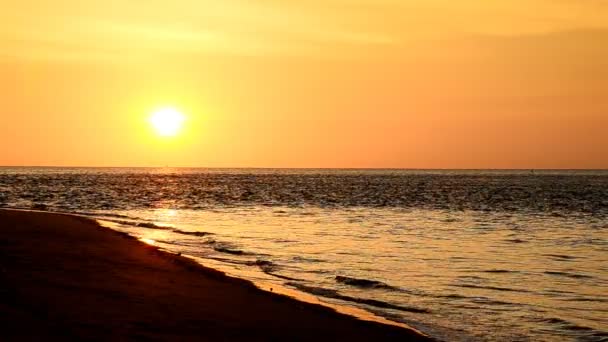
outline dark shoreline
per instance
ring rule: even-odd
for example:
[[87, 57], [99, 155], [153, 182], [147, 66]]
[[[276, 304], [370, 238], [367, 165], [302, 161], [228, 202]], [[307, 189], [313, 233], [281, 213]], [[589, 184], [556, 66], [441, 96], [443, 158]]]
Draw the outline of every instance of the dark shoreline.
[[364, 340], [399, 340], [422, 341], [430, 339], [413, 330], [354, 318], [320, 305], [301, 302], [289, 297], [260, 290], [249, 281], [227, 276], [221, 272], [201, 265], [190, 259], [172, 254], [147, 245], [126, 234], [102, 227], [91, 219], [63, 214], [19, 211], [0, 209], [0, 216], [0, 295], [0, 327], [8, 340], [34, 340], [50, 338], [100, 340], [307, 340], [315, 339]]

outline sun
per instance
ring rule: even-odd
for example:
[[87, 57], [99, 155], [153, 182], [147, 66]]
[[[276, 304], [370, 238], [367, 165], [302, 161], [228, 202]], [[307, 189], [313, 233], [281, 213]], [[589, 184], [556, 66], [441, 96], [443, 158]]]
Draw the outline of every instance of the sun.
[[183, 124], [185, 120], [185, 116], [181, 112], [174, 108], [167, 107], [156, 110], [152, 113], [149, 119], [150, 123], [157, 133], [157, 134], [161, 136], [168, 137], [176, 136], [181, 131]]

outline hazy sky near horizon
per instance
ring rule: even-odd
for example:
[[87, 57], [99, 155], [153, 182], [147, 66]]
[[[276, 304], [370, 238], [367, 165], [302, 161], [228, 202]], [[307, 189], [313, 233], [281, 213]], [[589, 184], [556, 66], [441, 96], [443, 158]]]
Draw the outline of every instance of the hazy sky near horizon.
[[[515, 168], [608, 168], [608, 0], [312, 0], [306, 1], [250, 0], [119, 0], [3, 0], [0, 16], [0, 165], [133, 166], [286, 167]], [[146, 122], [153, 109], [164, 106], [179, 108], [187, 117], [183, 133], [173, 138], [158, 137]]]

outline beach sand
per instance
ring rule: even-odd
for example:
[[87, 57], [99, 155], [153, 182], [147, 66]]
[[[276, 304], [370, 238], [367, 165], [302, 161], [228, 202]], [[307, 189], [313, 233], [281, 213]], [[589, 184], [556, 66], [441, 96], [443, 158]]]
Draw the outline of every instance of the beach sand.
[[43, 340], [51, 338], [98, 340], [342, 340], [381, 340], [424, 341], [429, 339], [412, 330], [353, 318], [322, 306], [301, 302], [291, 298], [259, 290], [249, 282], [229, 277], [218, 271], [203, 267], [188, 259], [160, 251], [124, 234], [101, 227], [94, 221], [79, 217], [58, 214], [5, 210], [0, 211], [0, 340]]

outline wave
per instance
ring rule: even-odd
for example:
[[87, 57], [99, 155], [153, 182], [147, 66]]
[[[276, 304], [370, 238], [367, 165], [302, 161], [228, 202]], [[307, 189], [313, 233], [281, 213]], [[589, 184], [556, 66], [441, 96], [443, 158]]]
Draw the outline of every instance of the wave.
[[457, 300], [467, 300], [473, 303], [479, 304], [494, 305], [504, 306], [508, 306], [519, 305], [515, 303], [502, 301], [486, 297], [474, 296], [467, 296], [459, 294], [449, 294], [445, 295], [437, 295], [433, 297], [441, 298]]
[[430, 313], [429, 309], [399, 305], [394, 304], [383, 301], [372, 299], [359, 298], [341, 294], [335, 290], [318, 287], [309, 286], [293, 282], [289, 282], [285, 284], [294, 287], [301, 291], [324, 297], [337, 299], [355, 303], [368, 305], [379, 308], [396, 310], [405, 312], [422, 313]]
[[86, 216], [105, 217], [120, 218], [124, 219], [139, 220], [143, 220], [142, 218], [119, 214], [114, 213], [100, 212], [93, 212], [79, 211], [71, 212], [71, 213]]
[[568, 261], [578, 259], [578, 257], [568, 255], [556, 254], [543, 254], [543, 256], [546, 256], [555, 259], [564, 261]]
[[243, 265], [250, 266], [249, 262], [240, 260], [226, 258], [214, 256], [205, 256], [205, 259], [213, 260], [218, 261], [225, 263], [233, 264], [238, 265]]
[[500, 291], [515, 292], [530, 293], [531, 291], [526, 290], [522, 289], [508, 288], [506, 287], [488, 286], [469, 284], [457, 284], [455, 285], [449, 285], [451, 286], [467, 288], [483, 289]]
[[233, 255], [248, 255], [252, 254], [235, 248], [234, 248], [222, 246], [221, 245], [219, 246], [214, 246], [213, 249], [218, 252], [225, 253]]
[[508, 239], [504, 240], [507, 242], [520, 244], [518, 243], [527, 243], [528, 241], [520, 239], [516, 239], [518, 238], [514, 239]]
[[507, 302], [493, 299], [485, 297], [470, 297], [471, 302], [478, 304], [494, 305], [505, 306], [509, 306], [518, 305], [515, 303]]
[[186, 231], [178, 229], [172, 229], [172, 231], [179, 234], [192, 236], [203, 237], [215, 234], [208, 232], [190, 231]]
[[446, 295], [437, 295], [436, 297], [440, 298], [455, 299], [464, 299], [471, 298], [466, 296], [457, 294], [448, 294]]
[[235, 263], [243, 264], [249, 266], [255, 266], [259, 267], [262, 272], [271, 276], [281, 279], [291, 281], [304, 281], [301, 279], [295, 278], [275, 273], [279, 266], [271, 261], [262, 259], [258, 259], [254, 261], [237, 262]]
[[162, 230], [172, 230], [175, 228], [168, 226], [158, 225], [154, 223], [148, 222], [135, 222], [123, 220], [115, 219], [111, 219], [103, 218], [105, 219], [101, 219], [101, 220], [119, 224], [125, 226], [127, 226], [141, 228], [155, 229]]
[[581, 279], [590, 279], [594, 277], [588, 275], [582, 274], [571, 273], [559, 271], [545, 271], [544, 274], [555, 276], [561, 276], [570, 278]]
[[380, 281], [372, 280], [342, 276], [335, 276], [335, 280], [339, 283], [361, 288], [384, 289], [398, 289], [394, 287]]
[[325, 260], [311, 257], [299, 256], [294, 256], [292, 259], [292, 260], [300, 262], [309, 262], [313, 263], [328, 262]]
[[497, 274], [504, 273], [519, 273], [518, 271], [514, 271], [501, 269], [492, 269], [488, 270], [484, 270], [480, 272], [487, 273], [499, 273]]
[[575, 298], [570, 298], [562, 299], [560, 300], [571, 302], [584, 302], [603, 303], [608, 303], [608, 299], [604, 298], [592, 297], [577, 297]]
[[139, 222], [133, 225], [137, 226], [135, 227], [140, 227], [152, 229], [168, 230], [172, 230], [174, 229], [173, 227], [160, 225], [154, 223], [144, 222]]
[[269, 260], [257, 259], [257, 260], [250, 262], [245, 263], [249, 266], [257, 266], [263, 271], [266, 273], [272, 272], [278, 269], [278, 265]]
[[[171, 226], [166, 225], [162, 225], [149, 222], [136, 222], [124, 220], [114, 219], [109, 219], [103, 218], [102, 220], [120, 224], [124, 226], [128, 226], [140, 228], [156, 229], [161, 230], [166, 230], [171, 231], [178, 234], [192, 236], [203, 237], [215, 234], [209, 232], [195, 231], [187, 231], [175, 228]], [[132, 218], [125, 215], [114, 215], [109, 214], [105, 215], [100, 215], [106, 217], [122, 217], [132, 219]], [[92, 216], [97, 214], [92, 213], [88, 213]], [[85, 215], [85, 213], [77, 213], [80, 214]]]
[[593, 338], [598, 338], [599, 341], [604, 341], [605, 338], [608, 338], [608, 332], [604, 331], [597, 330], [589, 327], [580, 325], [561, 318], [555, 317], [545, 317], [541, 318], [534, 319], [534, 321], [542, 323], [550, 324], [555, 326], [561, 330], [566, 330], [576, 332], [586, 332], [586, 337]]
[[274, 272], [268, 271], [263, 270], [263, 272], [267, 274], [284, 280], [293, 281], [302, 281], [302, 279], [299, 279], [286, 276], [278, 274]]

